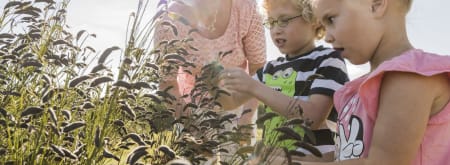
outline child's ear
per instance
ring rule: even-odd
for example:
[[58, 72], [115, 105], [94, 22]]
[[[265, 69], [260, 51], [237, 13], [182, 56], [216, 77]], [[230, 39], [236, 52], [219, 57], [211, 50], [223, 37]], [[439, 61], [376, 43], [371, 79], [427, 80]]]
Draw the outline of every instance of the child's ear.
[[315, 32], [316, 32], [315, 36], [316, 34], [316, 38], [321, 39], [324, 35], [324, 29], [325, 29], [322, 23], [318, 21], [314, 21], [312, 24], [312, 26]]
[[381, 17], [386, 13], [387, 7], [389, 2], [388, 1], [390, 0], [372, 0], [371, 8], [371, 12], [373, 13], [375, 17]]
[[321, 25], [319, 21], [314, 21], [311, 23], [313, 28], [316, 29], [318, 29]]

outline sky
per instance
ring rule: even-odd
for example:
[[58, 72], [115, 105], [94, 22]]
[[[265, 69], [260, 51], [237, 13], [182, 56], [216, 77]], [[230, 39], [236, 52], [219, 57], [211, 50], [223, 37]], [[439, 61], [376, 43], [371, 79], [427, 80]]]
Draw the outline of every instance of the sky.
[[[139, 0], [71, 0], [67, 10], [68, 14], [67, 20], [67, 24], [71, 27], [71, 31], [75, 34], [80, 30], [86, 30], [90, 33], [95, 33], [98, 38], [92, 38], [88, 40], [88, 44], [100, 51], [112, 46], [118, 46], [123, 48], [125, 44], [126, 26], [131, 12], [135, 11]], [[445, 55], [450, 55], [450, 20], [449, 22], [450, 12], [448, 8], [450, 5], [450, 0], [415, 0], [407, 19], [407, 29], [410, 40], [415, 47], [434, 53]], [[363, 74], [368, 72], [368, 65], [355, 66], [347, 62], [347, 67], [351, 80]], [[267, 51], [268, 59], [274, 59], [281, 55], [270, 39], [270, 35], [266, 31], [267, 43]], [[156, 10], [156, 5], [159, 0], [150, 0], [148, 15], [152, 15]], [[2, 10], [8, 0], [0, 0], [0, 10]], [[118, 56], [120, 54], [112, 54]]]

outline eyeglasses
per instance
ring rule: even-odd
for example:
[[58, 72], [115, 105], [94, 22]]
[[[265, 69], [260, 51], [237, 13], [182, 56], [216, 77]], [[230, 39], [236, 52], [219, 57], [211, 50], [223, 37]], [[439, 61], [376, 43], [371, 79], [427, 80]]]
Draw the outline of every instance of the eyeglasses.
[[302, 14], [299, 15], [287, 18], [282, 18], [273, 20], [269, 19], [265, 20], [263, 24], [267, 29], [271, 29], [275, 27], [276, 26], [282, 27], [286, 27], [289, 23], [290, 21], [294, 19], [302, 16]]

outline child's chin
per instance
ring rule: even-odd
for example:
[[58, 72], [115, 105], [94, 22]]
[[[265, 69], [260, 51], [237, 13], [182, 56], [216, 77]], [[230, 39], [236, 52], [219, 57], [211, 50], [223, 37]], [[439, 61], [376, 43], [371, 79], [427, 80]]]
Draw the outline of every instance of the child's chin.
[[286, 50], [281, 48], [278, 48], [280, 52], [280, 53], [284, 54], [288, 54], [290, 52]]

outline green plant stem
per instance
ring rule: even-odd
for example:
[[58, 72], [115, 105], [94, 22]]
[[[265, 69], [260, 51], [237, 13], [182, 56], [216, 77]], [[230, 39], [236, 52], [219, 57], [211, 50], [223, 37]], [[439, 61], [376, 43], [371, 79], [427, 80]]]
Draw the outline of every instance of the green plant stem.
[[[104, 104], [103, 108], [103, 112], [106, 111], [107, 111], [105, 119], [102, 121], [104, 121], [101, 127], [101, 130], [100, 139], [103, 139], [105, 135], [106, 131], [105, 131], [110, 121], [111, 115], [115, 109], [113, 108], [117, 107], [117, 99], [119, 94], [119, 90], [117, 88], [114, 92], [114, 93], [110, 99], [109, 100], [107, 104]], [[99, 147], [94, 147], [94, 149], [93, 151], [87, 160], [87, 164], [91, 164], [94, 162], [92, 162], [95, 156], [103, 147], [103, 143], [101, 142]], [[109, 91], [109, 87], [110, 88], [109, 86], [106, 91]], [[108, 93], [105, 94], [108, 95]]]

